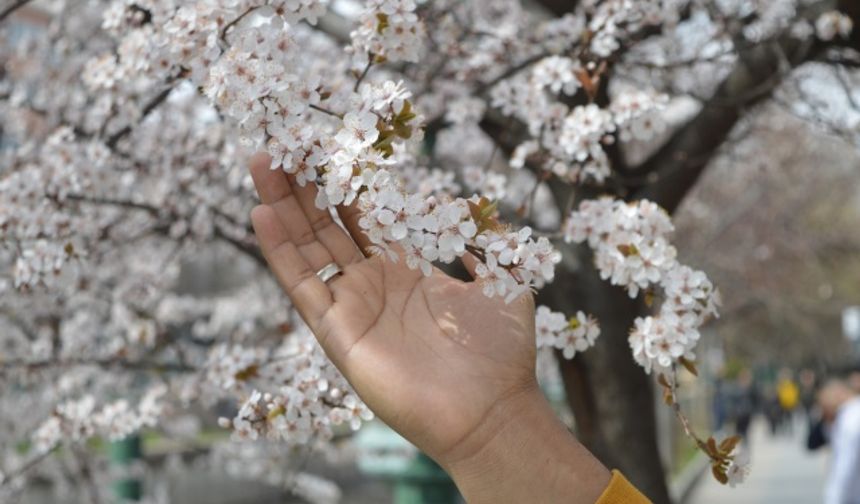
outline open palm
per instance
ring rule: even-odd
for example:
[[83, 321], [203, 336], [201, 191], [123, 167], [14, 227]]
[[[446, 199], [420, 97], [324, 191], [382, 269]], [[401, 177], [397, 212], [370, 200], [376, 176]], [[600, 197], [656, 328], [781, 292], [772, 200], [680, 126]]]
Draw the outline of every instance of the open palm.
[[[339, 209], [339, 214], [348, 232], [335, 223], [328, 211], [317, 209], [314, 204], [316, 189], [310, 184], [302, 188], [280, 170], [269, 170], [270, 158], [260, 154], [251, 159], [251, 172], [262, 203], [252, 211], [252, 220], [260, 245], [274, 273], [327, 353], [362, 398], [379, 417], [432, 456], [439, 458], [457, 451], [468, 452], [470, 440], [489, 413], [509, 399], [536, 387], [535, 374], [534, 305], [528, 294], [507, 305], [501, 299], [484, 297], [478, 284], [456, 280], [435, 268], [429, 277], [407, 267], [402, 260], [396, 262], [378, 257], [366, 258], [362, 251], [368, 244], [357, 223], [358, 213], [352, 208]], [[344, 272], [324, 284], [315, 273], [334, 261]]]

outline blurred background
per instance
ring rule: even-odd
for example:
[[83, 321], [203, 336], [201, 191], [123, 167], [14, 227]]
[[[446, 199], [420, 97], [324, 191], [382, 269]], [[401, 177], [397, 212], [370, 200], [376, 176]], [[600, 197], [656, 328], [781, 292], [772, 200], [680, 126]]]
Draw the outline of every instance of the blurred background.
[[[626, 142], [617, 154], [621, 176], [609, 191], [623, 198], [648, 197], [673, 212], [675, 244], [681, 261], [706, 272], [722, 293], [721, 317], [705, 326], [697, 351], [698, 378], [685, 372], [678, 400], [696, 428], [720, 437], [741, 433], [753, 462], [746, 484], [732, 489], [711, 479], [709, 461], [686, 435], [653, 380], [630, 361], [626, 338], [632, 318], [648, 308], [616, 288], [595, 289], [597, 274], [571, 268], [540, 294], [539, 300], [560, 308], [585, 306], [600, 319], [604, 330], [597, 347], [569, 362], [542, 354], [542, 385], [563, 419], [599, 457], [611, 465], [622, 454], [631, 458], [624, 471], [657, 502], [810, 504], [823, 501], [825, 483], [832, 468], [827, 419], [817, 393], [834, 378], [860, 393], [860, 77], [859, 29], [836, 52], [811, 50], [784, 70], [777, 53], [761, 54], [740, 45], [737, 55], [715, 60], [706, 43], [692, 49], [683, 66], [663, 65], [660, 76], [634, 55], [619, 61], [618, 87], [646, 81], [672, 97], [664, 114], [665, 130], [657, 140]], [[86, 483], [110, 489], [88, 492], [134, 501], [222, 504], [320, 502], [419, 504], [458, 502], [455, 487], [440, 469], [377, 421], [354, 433], [336, 430], [332, 450], [317, 451], [269, 446], [247, 449], [227, 443], [230, 434], [217, 426], [215, 418], [234, 413], [235, 405], [222, 401], [173, 418], [165, 432], [146, 431], [122, 441], [93, 440], [84, 448], [100, 455], [93, 468], [61, 466], [35, 478], [10, 501], [32, 504], [81, 502], [82, 473], [91, 470], [101, 475]], [[15, 72], [46, 63], [18, 49], [52, 32], [57, 9], [52, 2], [6, 2], [0, 8], [16, 9], [4, 23], [0, 98], [10, 98]], [[236, 291], [258, 265], [227, 247], [197, 248], [193, 260], [180, 263], [172, 293], [197, 296]], [[9, 157], [20, 145], [15, 132], [38, 128], [40, 116], [6, 108], [0, 126], [0, 147]], [[349, 0], [335, 0], [320, 25], [345, 37], [360, 6]], [[562, 16], [576, 7], [565, 1], [522, 1], [524, 11], [541, 18]], [[27, 462], [28, 442], [11, 435], [2, 441], [10, 453], [0, 466], [5, 472]], [[858, 21], [858, 2], [800, 2], [822, 12], [838, 7]], [[445, 157], [445, 128], [430, 118], [427, 137]], [[479, 126], [489, 138], [509, 123], [487, 116]], [[540, 194], [566, 202], [565, 189], [542, 182]], [[794, 45], [777, 37], [763, 37], [759, 44]], [[546, 211], [546, 227], [558, 226], [558, 212]], [[499, 148], [508, 154], [513, 147], [500, 136]], [[300, 468], [285, 478], [282, 469], [286, 465]], [[572, 245], [562, 245], [574, 257], [582, 253]], [[722, 2], [691, 2], [706, 7]], [[227, 308], [241, 312], [241, 303]], [[696, 32], [695, 18], [687, 29]]]

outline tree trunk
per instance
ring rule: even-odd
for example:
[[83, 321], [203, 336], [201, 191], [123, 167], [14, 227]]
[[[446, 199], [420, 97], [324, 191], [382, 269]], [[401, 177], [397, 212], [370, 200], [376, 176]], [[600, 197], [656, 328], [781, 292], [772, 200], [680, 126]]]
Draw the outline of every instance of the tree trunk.
[[[569, 403], [576, 419], [578, 438], [607, 466], [619, 469], [647, 496], [656, 504], [670, 504], [671, 500], [658, 446], [655, 412], [655, 399], [652, 380], [633, 360], [628, 342], [629, 332], [635, 318], [649, 311], [640, 299], [630, 299], [625, 290], [602, 280], [593, 265], [593, 258], [585, 246], [565, 246], [563, 252], [565, 258], [576, 257], [579, 264], [567, 263], [558, 268], [556, 281], [541, 292], [539, 301], [570, 315], [580, 309], [598, 318], [601, 326], [600, 343], [571, 361], [559, 359]], [[655, 172], [659, 175], [657, 182], [633, 190], [626, 195], [630, 199], [649, 198], [672, 213], [691, 189], [741, 116], [740, 110], [768, 96], [782, 78], [775, 46], [757, 46], [741, 53], [737, 66], [722, 84], [711, 102], [705, 104], [701, 112], [679, 131], [636, 171], [643, 173]], [[780, 48], [794, 66], [806, 60], [811, 48], [789, 39]], [[550, 183], [554, 196], [560, 204], [568, 199], [570, 188]], [[578, 198], [594, 197], [587, 188], [580, 188]]]
[[[628, 342], [628, 334], [635, 318], [648, 311], [641, 300], [631, 300], [623, 289], [609, 285], [594, 268], [591, 255], [586, 246], [561, 246], [565, 262], [558, 267], [555, 281], [540, 292], [538, 302], [570, 315], [580, 309], [597, 317], [602, 328], [597, 346], [571, 360], [559, 359], [563, 379], [569, 403], [575, 416], [578, 437], [605, 465], [621, 470], [654, 504], [670, 504], [671, 500], [658, 447], [652, 379], [633, 360]], [[746, 108], [768, 97], [790, 68], [781, 68], [778, 60], [784, 55], [789, 67], [798, 65], [820, 53], [822, 48], [812, 44], [804, 44], [790, 38], [745, 48], [739, 55], [738, 63], [719, 88], [713, 99], [704, 105], [700, 113], [671, 137], [650, 159], [635, 169], [638, 174], [656, 173], [656, 182], [627, 187], [617, 195], [629, 199], [650, 198], [671, 212], [676, 209], [724, 142]], [[522, 137], [521, 126], [488, 114], [480, 125], [508, 154]], [[551, 181], [550, 186], [561, 209], [565, 207], [572, 188]], [[597, 196], [595, 191], [580, 186], [577, 190], [577, 199]], [[841, 0], [857, 11], [856, 0]]]
[[[540, 301], [569, 314], [582, 310], [598, 318], [601, 325], [599, 344], [571, 360], [559, 359], [563, 380], [576, 421], [577, 438], [608, 467], [620, 470], [638, 488], [656, 504], [670, 504], [670, 499], [658, 450], [653, 393], [651, 379], [633, 359], [628, 342], [628, 334], [635, 318], [647, 310], [639, 299], [630, 299], [624, 289], [612, 286], [602, 279], [594, 267], [586, 267], [574, 272], [569, 268], [559, 269], [559, 276], [552, 284], [541, 291]], [[591, 261], [591, 254], [583, 247], [570, 246], [564, 251], [566, 256], [576, 253], [582, 261]]]

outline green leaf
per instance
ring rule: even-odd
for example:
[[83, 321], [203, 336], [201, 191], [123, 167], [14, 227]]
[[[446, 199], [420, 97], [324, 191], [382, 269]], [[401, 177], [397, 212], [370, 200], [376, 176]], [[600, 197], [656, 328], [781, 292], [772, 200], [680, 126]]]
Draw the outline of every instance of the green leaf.
[[498, 201], [494, 201], [483, 207], [481, 211], [481, 217], [485, 219], [493, 216], [496, 214], [498, 206]]
[[377, 33], [380, 34], [389, 26], [389, 19], [387, 15], [383, 13], [377, 13], [376, 16], [379, 23], [377, 27]]
[[279, 405], [278, 407], [271, 410], [269, 412], [267, 415], [267, 419], [270, 420], [274, 419], [278, 416], [283, 415], [286, 411], [283, 405]]
[[398, 124], [394, 126], [393, 132], [399, 137], [405, 139], [409, 139], [412, 135], [413, 130], [411, 126], [403, 124]]
[[476, 203], [468, 200], [469, 209], [472, 219], [478, 227], [478, 233], [488, 230], [500, 230], [501, 224], [494, 218], [497, 211], [498, 202], [492, 202], [488, 199], [483, 197]]
[[627, 244], [617, 245], [617, 249], [626, 257], [640, 254], [635, 245], [632, 244], [626, 245]]
[[418, 116], [412, 110], [412, 105], [409, 100], [405, 100], [403, 106], [401, 110], [395, 118], [395, 121], [402, 123], [407, 123]]

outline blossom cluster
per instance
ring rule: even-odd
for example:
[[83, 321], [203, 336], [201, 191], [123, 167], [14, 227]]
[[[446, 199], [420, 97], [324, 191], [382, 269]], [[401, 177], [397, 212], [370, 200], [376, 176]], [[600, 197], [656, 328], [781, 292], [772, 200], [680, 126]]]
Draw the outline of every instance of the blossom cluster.
[[566, 242], [587, 243], [595, 252], [595, 263], [602, 277], [615, 285], [625, 286], [631, 298], [637, 296], [640, 291], [658, 282], [676, 263], [676, 249], [669, 243], [668, 236], [674, 229], [668, 214], [652, 202], [641, 200], [631, 204], [607, 197], [584, 201], [565, 223], [564, 234]]
[[[589, 13], [587, 25], [580, 17], [566, 16], [543, 26], [545, 41], [551, 53], [510, 79], [502, 80], [490, 90], [491, 103], [505, 114], [525, 122], [535, 140], [529, 140], [516, 149], [511, 162], [512, 168], [522, 167], [528, 158], [532, 158], [540, 168], [571, 182], [579, 182], [589, 179], [602, 183], [610, 172], [609, 161], [604, 148], [616, 140], [650, 140], [664, 128], [659, 114], [667, 100], [665, 96], [652, 91], [640, 90], [621, 91], [606, 108], [595, 103], [603, 70], [600, 62], [609, 58], [641, 30], [659, 20], [666, 19], [672, 9], [659, 2], [635, 2], [628, 0], [615, 0], [607, 2], [588, 2], [582, 7]], [[567, 103], [578, 94], [584, 95], [588, 103], [571, 107]], [[579, 40], [585, 40], [584, 46], [575, 44]]]
[[611, 171], [605, 148], [617, 139], [624, 141], [634, 140], [647, 141], [664, 130], [664, 125], [659, 115], [667, 100], [665, 96], [651, 91], [639, 90], [624, 90], [615, 97], [609, 107], [603, 108], [594, 103], [576, 106], [571, 109], [561, 101], [553, 98], [560, 93], [573, 95], [585, 82], [591, 84], [591, 77], [588, 71], [568, 57], [550, 56], [538, 62], [527, 75], [504, 81], [492, 89], [492, 103], [504, 113], [518, 118], [525, 123], [536, 140], [529, 140], [517, 147], [512, 157], [511, 166], [517, 168], [523, 167], [528, 158], [538, 159], [540, 167], [568, 181], [576, 182], [589, 179], [602, 183]]
[[69, 400], [57, 405], [54, 412], [33, 434], [32, 438], [36, 451], [40, 453], [49, 452], [62, 442], [80, 443], [98, 435], [113, 440], [121, 439], [147, 426], [154, 426], [162, 414], [162, 399], [168, 389], [162, 385], [157, 385], [150, 388], [141, 398], [136, 408], [132, 408], [125, 398], [98, 407], [96, 400], [92, 395], [86, 395], [78, 399]]
[[751, 468], [751, 463], [749, 451], [744, 449], [739, 445], [730, 453], [731, 461], [726, 471], [727, 483], [733, 488], [743, 483], [749, 475]]
[[674, 230], [667, 214], [654, 203], [643, 200], [631, 203], [605, 197], [595, 200], [585, 200], [569, 218], [565, 227], [565, 240], [578, 243], [587, 242], [594, 252], [594, 262], [602, 277], [613, 284], [625, 287], [632, 298], [644, 290], [651, 296], [659, 289], [663, 300], [658, 315], [636, 318], [629, 340], [634, 358], [649, 373], [652, 369], [667, 370], [681, 357], [691, 361], [695, 358], [693, 350], [700, 336], [698, 329], [705, 321], [717, 315], [719, 295], [704, 273], [677, 262], [675, 248], [669, 243], [668, 234]]
[[64, 202], [70, 194], [77, 193], [89, 187], [96, 173], [103, 168], [107, 157], [104, 146], [96, 142], [76, 143], [71, 141], [73, 133], [69, 127], [61, 127], [48, 136], [35, 163], [15, 171], [0, 179], [0, 239], [18, 242], [19, 250], [13, 272], [14, 286], [18, 288], [31, 288], [55, 283], [65, 266], [72, 262], [80, 254], [76, 247], [80, 240], [78, 235], [88, 232], [88, 226], [84, 223], [80, 224], [68, 211], [56, 207], [58, 202]]
[[364, 11], [359, 18], [359, 27], [350, 34], [352, 41], [351, 49], [360, 63], [366, 65], [384, 61], [392, 62], [407, 61], [418, 62], [423, 44], [424, 26], [414, 11], [416, 6], [415, 0], [372, 0], [366, 2]]
[[568, 319], [563, 313], [554, 311], [543, 305], [537, 308], [535, 321], [537, 345], [538, 349], [545, 348], [554, 348], [561, 351], [565, 359], [571, 359], [577, 354], [585, 351], [594, 345], [600, 333], [600, 329], [596, 319], [583, 313], [582, 311], [578, 311], [575, 316]]
[[824, 41], [829, 41], [838, 37], [845, 38], [849, 37], [853, 29], [853, 22], [850, 17], [838, 11], [829, 11], [820, 15], [815, 22], [815, 33], [818, 38]]
[[[451, 262], [471, 248], [481, 249], [479, 275], [490, 286], [483, 291], [511, 299], [552, 279], [554, 267], [559, 258], [547, 239], [534, 240], [528, 232], [507, 232], [500, 229], [481, 230], [465, 199], [443, 197], [428, 199], [405, 191], [405, 182], [391, 169], [409, 152], [409, 146], [421, 140], [421, 116], [414, 110], [403, 82], [385, 81], [380, 84], [359, 81], [354, 89], [325, 87], [318, 74], [300, 75], [300, 46], [289, 20], [275, 10], [258, 12], [258, 21], [252, 25], [237, 24], [230, 29], [230, 47], [222, 52], [215, 40], [226, 30], [223, 11], [200, 5], [181, 8], [163, 31], [169, 46], [185, 48], [174, 64], [192, 68], [191, 79], [198, 80], [206, 95], [241, 126], [243, 137], [250, 146], [265, 144], [272, 157], [272, 167], [295, 175], [298, 184], [316, 183], [318, 187], [317, 205], [321, 208], [357, 202], [364, 215], [360, 222], [374, 244], [373, 251], [394, 257], [394, 246], [403, 247], [408, 265], [430, 275], [432, 261]], [[415, 39], [421, 32], [412, 0], [389, 0], [369, 3], [362, 27], [351, 34], [355, 45], [366, 49], [377, 58], [414, 60]], [[234, 9], [233, 15], [239, 17], [242, 9]]]
[[320, 442], [331, 439], [334, 427], [345, 423], [354, 430], [359, 428], [362, 422], [373, 419], [373, 414], [356, 395], [340, 373], [328, 359], [312, 334], [307, 330], [295, 331], [273, 354], [268, 355], [255, 348], [244, 348], [240, 346], [216, 346], [210, 355], [209, 379], [219, 387], [239, 389], [248, 395], [233, 418], [219, 418], [220, 425], [233, 429], [235, 438], [250, 440], [263, 439], [279, 440], [293, 444], [307, 444], [313, 441]]
[[487, 296], [502, 296], [509, 301], [526, 292], [531, 287], [539, 288], [554, 277], [554, 265], [560, 261], [560, 255], [545, 236], [533, 240], [531, 229], [527, 227], [514, 231], [504, 228], [493, 219], [492, 206], [481, 206], [487, 200], [440, 200], [407, 194], [400, 190], [388, 171], [380, 170], [374, 174], [372, 182], [359, 199], [359, 207], [365, 213], [359, 222], [379, 253], [387, 254], [394, 261], [398, 256], [394, 251], [395, 244], [401, 248], [407, 264], [410, 268], [420, 269], [428, 276], [431, 272], [431, 262], [437, 260], [448, 263], [472, 250], [479, 254], [482, 263], [477, 266], [476, 273]]
[[[350, 2], [319, 0], [118, 0], [93, 2], [30, 2], [29, 7], [52, 6], [50, 32], [19, 30], [10, 17], [0, 28], [0, 115], [4, 127], [0, 158], [0, 267], [0, 320], [4, 353], [0, 378], [14, 382], [0, 398], [2, 412], [32, 411], [32, 422], [2, 414], [1, 469], [15, 479], [15, 444], [36, 429], [40, 450], [86, 435], [121, 436], [176, 408], [238, 399], [239, 412], [222, 421], [240, 438], [259, 442], [235, 444], [234, 468], [244, 461], [263, 463], [260, 449], [308, 442], [316, 448], [342, 425], [357, 426], [371, 415], [286, 307], [287, 301], [263, 266], [247, 217], [255, 198], [244, 164], [251, 151], [265, 149], [273, 156], [272, 168], [288, 172], [298, 184], [316, 184], [320, 207], [355, 203], [362, 212], [360, 223], [378, 253], [430, 274], [433, 264], [472, 254], [478, 261], [476, 272], [486, 294], [511, 299], [552, 279], [561, 259], [550, 240], [566, 212], [549, 185], [604, 182], [611, 177], [609, 153], [619, 141], [650, 148], [664, 127], [666, 93], [708, 98], [744, 47], [781, 40], [782, 33], [834, 41], [851, 33], [851, 18], [833, 11], [804, 21], [805, 1], [757, 2], [723, 0], [715, 6], [684, 0], [583, 0], [564, 16], [547, 19], [520, 0], [457, 1], [377, 0]], [[658, 304], [654, 315], [637, 319], [629, 340], [638, 363], [661, 373], [692, 356], [702, 322], [716, 314], [718, 294], [705, 275], [680, 264], [668, 239], [672, 223], [655, 205], [586, 200], [565, 222], [566, 239], [590, 245], [603, 278]], [[535, 318], [542, 355], [572, 357], [596, 343], [597, 322], [580, 311], [570, 318], [541, 306]], [[157, 411], [145, 401], [96, 403], [92, 397], [138, 397], [144, 375], [169, 384], [162, 401], [183, 406]], [[288, 485], [288, 474], [273, 464], [257, 476]], [[296, 476], [295, 484], [325, 495], [326, 484]]]

